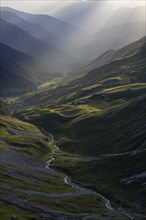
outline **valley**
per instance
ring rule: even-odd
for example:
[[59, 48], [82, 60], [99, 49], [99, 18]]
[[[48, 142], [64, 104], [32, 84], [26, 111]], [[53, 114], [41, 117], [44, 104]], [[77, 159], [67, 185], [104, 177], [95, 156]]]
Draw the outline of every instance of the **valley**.
[[[0, 176], [1, 189], [0, 214], [2, 220], [10, 220], [14, 214], [21, 220], [93, 220], [115, 220], [146, 219], [146, 104], [146, 37], [144, 31], [144, 20], [135, 19], [141, 8], [125, 9], [125, 17], [119, 24], [111, 18], [111, 26], [108, 22], [92, 34], [75, 23], [83, 24], [79, 17], [74, 18], [74, 22], [69, 23], [59, 18], [44, 14], [37, 14], [24, 12], [8, 7], [1, 7], [1, 21], [0, 56], [1, 60], [0, 67], [1, 74], [0, 113], [0, 163], [1, 167]], [[71, 14], [66, 14], [63, 18], [72, 21], [75, 5]], [[87, 9], [84, 13], [84, 17], [88, 11], [93, 10], [93, 5]], [[128, 19], [127, 15], [129, 11], [133, 11], [132, 17]], [[80, 8], [83, 4], [77, 3]]]
[[[56, 146], [50, 133], [44, 132], [44, 134], [36, 127], [31, 124], [20, 121], [10, 116], [1, 117], [1, 184], [1, 214], [4, 219], [9, 219], [15, 212], [22, 219], [65, 219], [72, 219], [89, 218], [94, 215], [98, 219], [105, 219], [104, 215], [111, 218], [116, 216], [108, 204], [108, 200], [104, 199], [92, 190], [79, 186], [70, 180], [63, 171], [52, 169], [51, 164], [60, 150]], [[88, 209], [86, 210], [83, 201], [86, 201]], [[94, 203], [98, 204], [98, 207], [94, 208]], [[100, 213], [102, 209], [104, 213], [103, 217]], [[76, 211], [72, 208], [76, 206]], [[44, 167], [47, 162], [46, 168]], [[107, 208], [104, 203], [106, 202]], [[88, 202], [91, 200], [92, 198], [92, 202]], [[91, 203], [90, 206], [87, 204]]]
[[[145, 42], [144, 38], [133, 44], [133, 49], [130, 54], [126, 47], [120, 59], [112, 62], [96, 69], [91, 72], [73, 80], [67, 82], [61, 86], [60, 81], [56, 82], [55, 88], [43, 87], [34, 92], [16, 99], [11, 99], [8, 105], [15, 109], [12, 116], [45, 130], [45, 135], [52, 139], [49, 146], [52, 150], [52, 154], [49, 150], [43, 158], [44, 167], [41, 167], [41, 172], [45, 173], [41, 180], [41, 190], [37, 187], [27, 185], [27, 190], [21, 185], [22, 189], [16, 188], [14, 192], [25, 194], [29, 193], [34, 199], [36, 207], [41, 209], [40, 205], [44, 204], [44, 197], [51, 210], [42, 208], [43, 211], [38, 212], [39, 216], [44, 216], [52, 218], [81, 219], [90, 219], [90, 215], [96, 219], [144, 219], [145, 212], [142, 211], [145, 203], [145, 199], [144, 195], [145, 189], [145, 175], [143, 175], [145, 168], [145, 119], [145, 95], [146, 87], [143, 72], [144, 67], [143, 50]], [[22, 134], [28, 138], [27, 133], [9, 129], [6, 131], [19, 138]], [[50, 175], [51, 181], [54, 179], [56, 186], [51, 186], [52, 183], [48, 181], [49, 187], [46, 191], [46, 182]], [[61, 210], [67, 210], [66, 218], [62, 216]], [[45, 169], [45, 161], [47, 161], [47, 153], [49, 158], [46, 171]], [[37, 196], [41, 197], [39, 204], [36, 203]], [[89, 211], [84, 213], [86, 203]], [[57, 198], [57, 205], [51, 202]], [[90, 82], [88, 74], [93, 74]], [[76, 212], [70, 208], [76, 206]], [[34, 169], [40, 170], [37, 164]], [[45, 190], [42, 190], [43, 184], [45, 184]], [[31, 210], [27, 201], [28, 210]], [[68, 207], [65, 205], [69, 199]], [[34, 210], [35, 206], [30, 203]], [[31, 175], [35, 176], [33, 170]], [[21, 208], [25, 209], [27, 207], [23, 206]], [[28, 180], [24, 177], [23, 181]], [[53, 133], [54, 139], [50, 133]], [[23, 142], [18, 144], [14, 142], [17, 146]], [[80, 80], [80, 84], [76, 83]], [[92, 201], [90, 205], [89, 199]]]

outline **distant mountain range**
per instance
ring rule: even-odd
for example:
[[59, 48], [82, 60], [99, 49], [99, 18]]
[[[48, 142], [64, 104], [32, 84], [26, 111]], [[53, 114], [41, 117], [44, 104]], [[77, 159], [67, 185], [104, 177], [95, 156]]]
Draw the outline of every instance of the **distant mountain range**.
[[[46, 44], [46, 47], [53, 48], [49, 55], [50, 59], [50, 63], [56, 66], [57, 71], [62, 68], [62, 72], [72, 72], [74, 66], [75, 67], [74, 72], [85, 66], [89, 63], [108, 50], [113, 49], [118, 49], [122, 47], [127, 44], [139, 39], [145, 35], [145, 18], [140, 16], [143, 16], [143, 7], [131, 8], [121, 8], [115, 11], [105, 25], [100, 27], [100, 20], [95, 17], [95, 21], [93, 21], [93, 25], [95, 32], [94, 34], [87, 30], [83, 30], [76, 26], [68, 23], [56, 18], [46, 15], [32, 14], [20, 11], [7, 7], [1, 7], [1, 18], [9, 23], [17, 26], [27, 32], [34, 37]], [[73, 16], [71, 20], [74, 19], [74, 21], [80, 19], [82, 24], [86, 20], [84, 17], [86, 17], [90, 10], [95, 10], [95, 5], [91, 3], [89, 7], [85, 4], [81, 3], [77, 5], [79, 6], [78, 10], [73, 10], [72, 12], [68, 12], [69, 16]], [[67, 14], [66, 21], [70, 21], [70, 20]], [[59, 62], [54, 64], [54, 58]], [[117, 19], [115, 19], [114, 13], [115, 14]], [[87, 10], [80, 10], [84, 8]], [[81, 13], [81, 12], [83, 13], [83, 19]], [[128, 16], [130, 12], [131, 17]], [[73, 9], [74, 7], [77, 9], [74, 4]], [[100, 28], [96, 28], [98, 25]], [[62, 51], [62, 57], [60, 54]], [[97, 17], [101, 14], [97, 15]], [[64, 66], [63, 68], [60, 66]]]
[[54, 47], [54, 46], [58, 48], [63, 48], [63, 40], [61, 39], [56, 35], [51, 32], [48, 32], [46, 29], [39, 25], [34, 23], [29, 22], [26, 20], [20, 17], [16, 14], [10, 11], [1, 11], [1, 18], [6, 21], [12, 24], [17, 26], [30, 34], [34, 37], [39, 39], [43, 41], [49, 45], [47, 46], [51, 46]]
[[46, 64], [49, 68], [55, 72], [60, 73], [66, 73], [70, 72], [75, 64], [79, 66], [79, 64], [78, 60], [71, 55], [56, 48], [52, 46], [49, 46], [44, 42], [34, 37], [30, 34], [17, 26], [7, 22], [1, 19], [0, 21], [1, 27], [1, 42], [15, 49], [33, 56], [38, 59], [42, 62]]
[[[47, 39], [46, 38], [46, 31], [47, 33], [48, 42], [49, 44], [49, 40], [53, 35], [54, 37], [53, 43], [56, 39], [56, 45], [58, 45], [58, 41], [59, 39], [61, 44], [61, 41], [63, 45], [60, 47], [70, 47], [70, 44], [74, 45], [77, 44], [80, 39], [81, 36], [85, 36], [84, 37], [88, 35], [85, 31], [78, 27], [63, 21], [54, 17], [47, 15], [36, 14], [32, 14], [20, 11], [7, 7], [1, 7], [2, 17], [7, 19], [7, 22], [11, 17], [12, 19], [12, 23], [14, 22], [15, 24], [19, 26], [22, 21], [22, 27], [20, 28], [24, 28], [24, 21], [27, 22], [31, 23], [35, 28], [35, 32], [41, 27], [43, 30], [41, 34], [41, 40]], [[40, 39], [40, 33], [37, 32], [36, 38], [38, 35]], [[20, 19], [21, 17], [21, 21], [17, 21], [19, 17]], [[28, 31], [28, 27], [24, 29]], [[17, 19], [16, 17], [17, 14]], [[37, 29], [36, 27], [37, 24]]]
[[[30, 14], [5, 7], [1, 9], [1, 17], [0, 21], [1, 27], [0, 41], [2, 44], [2, 52], [9, 57], [10, 63], [6, 65], [8, 76], [12, 68], [15, 69], [14, 76], [18, 75], [26, 79], [24, 80], [25, 88], [22, 92], [20, 87], [18, 92], [22, 93], [33, 89], [40, 83], [53, 78], [59, 75], [72, 73], [72, 75], [81, 72], [83, 75], [94, 68], [94, 63], [96, 63], [96, 68], [113, 60], [114, 60], [114, 50], [118, 49], [127, 44], [138, 39], [144, 35], [145, 29], [144, 30], [145, 22], [137, 22], [121, 24], [104, 28], [91, 36], [79, 28], [47, 15], [40, 15]], [[12, 86], [13, 79], [11, 82], [11, 86], [9, 87], [10, 84], [6, 82], [7, 76], [5, 82], [2, 88], [5, 90], [4, 93], [6, 95], [6, 88], [13, 88], [11, 95], [16, 93], [14, 91], [14, 85]], [[21, 57], [24, 56], [28, 59], [23, 58], [20, 60], [31, 60], [24, 63], [21, 61], [20, 65], [19, 52]], [[9, 67], [14, 64], [14, 57], [17, 64], [16, 68]], [[42, 71], [42, 80], [38, 76]], [[6, 62], [7, 57], [5, 55], [5, 64]], [[15, 53], [12, 57], [12, 51]], [[30, 76], [30, 80], [28, 80], [28, 75]], [[36, 80], [35, 76], [34, 72], [36, 72]], [[10, 60], [9, 51], [11, 55]], [[96, 60], [98, 56], [98, 63]], [[31, 82], [33, 78], [34, 83]], [[28, 89], [26, 85], [28, 82]], [[25, 82], [27, 77], [27, 83]], [[17, 71], [19, 70], [19, 75]], [[1, 67], [3, 69], [2, 64]]]

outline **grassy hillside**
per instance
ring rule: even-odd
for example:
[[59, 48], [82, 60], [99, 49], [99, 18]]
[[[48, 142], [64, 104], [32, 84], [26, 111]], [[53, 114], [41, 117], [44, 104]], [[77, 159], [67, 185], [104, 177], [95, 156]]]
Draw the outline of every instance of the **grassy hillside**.
[[10, 110], [8, 105], [1, 100], [0, 101], [0, 114], [3, 115], [10, 115]]
[[[54, 134], [56, 142], [61, 150], [60, 154], [54, 162], [54, 166], [60, 167], [68, 172], [76, 182], [92, 188], [106, 196], [112, 201], [115, 207], [121, 206], [133, 213], [139, 213], [140, 219], [145, 214], [145, 206], [146, 202], [145, 197], [145, 158], [145, 135], [146, 129], [145, 125], [146, 111], [145, 100], [146, 102], [145, 61], [145, 39], [142, 39], [118, 51], [119, 57], [110, 63], [102, 66], [93, 70], [84, 76], [66, 83], [63, 83], [57, 87], [53, 88], [47, 88], [43, 91], [39, 91], [34, 94], [29, 94], [24, 97], [19, 99], [15, 106], [23, 108], [28, 105], [29, 108], [15, 112], [15, 115], [23, 120], [31, 122], [42, 127], [46, 130], [50, 130]], [[24, 105], [21, 104], [23, 99]]]
[[128, 55], [129, 52], [130, 54], [130, 56], [136, 52], [140, 47], [142, 47], [145, 41], [145, 37], [142, 38], [142, 39], [128, 45], [118, 50], [109, 50], [102, 54], [96, 59], [84, 68], [77, 74], [81, 75], [85, 75], [92, 70], [93, 70], [99, 67], [112, 62], [112, 61], [117, 60], [123, 58], [123, 57]]
[[53, 103], [57, 104], [77, 102], [82, 100], [87, 101], [94, 95], [100, 95], [98, 94], [104, 95], [105, 89], [113, 87], [125, 85], [125, 89], [130, 87], [131, 84], [139, 86], [143, 85], [146, 81], [145, 72], [145, 37], [126, 47], [115, 52], [115, 54], [118, 54], [116, 58], [110, 63], [97, 68], [95, 63], [95, 69], [91, 70], [84, 76], [80, 75], [74, 79], [70, 81], [64, 82], [59, 82], [58, 85], [53, 88], [48, 85], [48, 89], [46, 86], [45, 90], [37, 91], [31, 94], [29, 94], [17, 100], [17, 106], [20, 102], [21, 109], [23, 106], [22, 102], [24, 103], [24, 107], [28, 106], [32, 106], [44, 105]]
[[[145, 184], [145, 146], [145, 116], [145, 103], [146, 99], [144, 89], [143, 92], [138, 90], [138, 91], [132, 94], [134, 97], [128, 96], [124, 99], [115, 100], [115, 103], [108, 103], [108, 101], [98, 102], [93, 101], [88, 104], [80, 104], [76, 106], [72, 105], [63, 105], [55, 108], [51, 107], [41, 107], [29, 109], [18, 113], [19, 117], [32, 122], [48, 130], [50, 128], [51, 132], [53, 132], [57, 143], [62, 152], [59, 157], [55, 160], [54, 165], [66, 170], [72, 177], [75, 181], [81, 184], [92, 188], [110, 198], [115, 206], [119, 206], [122, 200], [123, 207], [130, 211], [141, 213], [145, 210]], [[143, 177], [137, 179], [135, 175], [144, 174]], [[124, 92], [119, 91], [124, 96], [125, 96]], [[114, 96], [116, 96], [116, 92], [114, 92]], [[132, 177], [132, 181], [128, 182]]]
[[76, 48], [76, 53], [80, 56], [85, 60], [90, 61], [90, 62], [98, 56], [99, 56], [106, 51], [112, 49], [116, 50], [120, 48], [125, 46], [125, 45], [135, 41], [145, 36], [145, 21], [141, 21], [137, 22], [126, 22], [122, 24], [119, 24], [111, 26], [111, 24], [110, 24], [105, 27], [104, 27], [96, 32], [86, 45], [82, 46], [83, 47]]
[[[1, 138], [0, 136], [1, 170], [0, 174], [1, 182], [1, 200], [0, 204], [1, 208], [1, 216], [3, 220], [10, 219], [14, 214], [23, 220], [28, 220], [61, 219], [79, 219], [90, 216], [95, 215], [97, 219], [109, 219], [111, 220], [116, 219], [116, 214], [106, 208], [103, 200], [98, 195], [86, 194], [82, 193], [77, 189], [72, 188], [70, 185], [64, 182], [64, 174], [46, 168], [46, 162], [52, 154], [52, 152], [55, 148], [55, 143], [51, 141], [51, 137], [46, 136], [34, 125], [19, 120], [13, 117], [0, 115], [0, 128]], [[119, 219], [124, 220], [129, 219], [120, 215]], [[60, 155], [60, 150], [57, 151]]]

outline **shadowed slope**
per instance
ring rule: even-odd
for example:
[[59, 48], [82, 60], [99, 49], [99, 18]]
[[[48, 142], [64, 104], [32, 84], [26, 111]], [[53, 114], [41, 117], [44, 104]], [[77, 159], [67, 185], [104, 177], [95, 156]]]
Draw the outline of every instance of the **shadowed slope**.
[[0, 66], [0, 70], [1, 74], [0, 73], [1, 83], [1, 96], [10, 96], [19, 95], [32, 90], [36, 89], [37, 85], [45, 81], [56, 77], [57, 75], [50, 72], [46, 66], [38, 61], [31, 56], [18, 51], [8, 46], [1, 43], [0, 44], [0, 52], [1, 50], [0, 57], [1, 62]]
[[56, 35], [52, 33], [47, 31], [46, 29], [39, 25], [34, 23], [31, 23], [22, 18], [15, 14], [11, 12], [7, 11], [1, 11], [0, 14], [1, 14], [1, 18], [10, 23], [15, 25], [19, 27], [25, 31], [29, 32], [28, 33], [41, 40], [48, 44], [48, 46], [53, 46], [59, 49], [59, 48], [63, 48], [63, 41], [56, 36]]
[[47, 65], [47, 66], [55, 72], [55, 71], [59, 73], [66, 73], [71, 72], [73, 67], [75, 63], [78, 64], [78, 60], [72, 56], [52, 46], [49, 46], [44, 42], [34, 37], [27, 32], [23, 30], [15, 25], [9, 23], [1, 19], [1, 42], [15, 49], [20, 51], [31, 55]]

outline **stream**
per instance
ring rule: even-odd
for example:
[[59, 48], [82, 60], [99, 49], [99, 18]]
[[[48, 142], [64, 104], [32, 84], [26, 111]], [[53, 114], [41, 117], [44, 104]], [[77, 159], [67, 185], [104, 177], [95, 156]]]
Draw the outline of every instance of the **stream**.
[[[115, 214], [128, 217], [130, 219], [139, 219], [143, 217], [141, 216], [143, 215], [134, 213], [132, 214], [129, 213], [121, 207], [115, 208], [112, 206], [110, 201], [102, 195], [93, 190], [89, 188], [87, 188], [75, 183], [64, 171], [62, 171], [59, 169], [51, 167], [51, 164], [55, 159], [57, 157], [59, 148], [55, 145], [54, 144], [55, 149], [52, 150], [52, 154], [47, 162], [46, 168], [51, 170], [52, 172], [56, 172], [58, 173], [63, 177], [64, 183], [75, 189], [79, 191], [78, 193], [75, 193], [75, 195], [96, 195], [101, 198], [104, 202], [107, 209], [114, 212]], [[48, 143], [50, 144], [54, 143], [54, 138], [52, 134], [51, 133], [47, 133], [49, 137], [52, 140]]]

